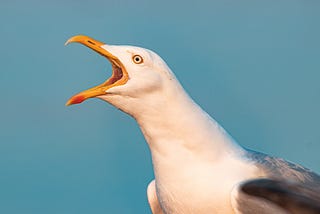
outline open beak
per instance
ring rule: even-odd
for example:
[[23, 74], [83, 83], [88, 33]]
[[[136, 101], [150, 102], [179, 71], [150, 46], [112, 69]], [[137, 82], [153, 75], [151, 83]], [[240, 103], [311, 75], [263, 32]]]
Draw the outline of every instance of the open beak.
[[109, 60], [112, 66], [112, 76], [107, 80], [103, 83], [99, 85], [81, 92], [77, 94], [70, 98], [66, 104], [67, 106], [80, 103], [89, 98], [98, 97], [96, 96], [105, 95], [107, 90], [113, 87], [125, 84], [128, 80], [128, 74], [125, 68], [119, 59], [115, 56], [102, 47], [105, 44], [86, 36], [82, 35], [78, 35], [70, 38], [65, 44], [66, 45], [70, 43], [77, 42], [82, 44], [90, 48], [105, 57]]

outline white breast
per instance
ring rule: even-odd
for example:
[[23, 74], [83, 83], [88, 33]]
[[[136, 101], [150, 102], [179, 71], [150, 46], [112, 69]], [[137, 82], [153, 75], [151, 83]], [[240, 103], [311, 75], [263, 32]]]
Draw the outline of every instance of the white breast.
[[231, 192], [234, 186], [242, 181], [250, 178], [257, 177], [257, 171], [255, 167], [232, 157], [225, 157], [218, 161], [211, 162], [210, 160], [206, 160], [188, 155], [181, 156], [177, 154], [163, 158], [159, 157], [153, 157], [158, 195], [160, 202], [166, 213], [179, 214], [198, 213], [196, 214], [219, 213], [227, 214], [230, 213], [234, 213], [231, 203]]

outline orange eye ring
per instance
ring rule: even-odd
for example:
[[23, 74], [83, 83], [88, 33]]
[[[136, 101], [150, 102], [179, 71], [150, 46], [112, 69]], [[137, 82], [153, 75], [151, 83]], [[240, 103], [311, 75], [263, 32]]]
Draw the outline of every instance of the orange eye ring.
[[135, 64], [139, 64], [143, 63], [143, 58], [139, 55], [134, 55], [132, 58], [132, 59]]

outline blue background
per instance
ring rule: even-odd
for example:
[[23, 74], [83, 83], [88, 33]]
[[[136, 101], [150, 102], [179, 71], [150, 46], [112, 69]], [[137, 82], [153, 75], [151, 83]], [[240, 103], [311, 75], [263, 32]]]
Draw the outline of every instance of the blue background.
[[2, 0], [0, 8], [0, 88], [1, 92], [0, 111], [0, 213], [13, 214], [30, 214], [149, 213], [145, 191], [148, 183], [153, 177], [151, 160], [148, 148], [138, 127], [133, 119], [100, 100], [92, 99], [80, 105], [65, 107], [65, 103], [71, 95], [102, 82], [111, 74], [109, 65], [106, 60], [85, 47], [77, 45], [64, 46], [64, 42], [72, 35], [85, 34], [109, 44], [130, 44], [152, 49], [164, 58], [175, 73], [188, 92], [206, 111], [220, 122], [241, 145], [288, 159], [320, 172], [320, 112], [320, 80], [320, 2], [316, 0], [274, 0], [262, 1], [236, 0], [206, 1], [200, 0], [190, 3], [183, 1], [83, 1]]

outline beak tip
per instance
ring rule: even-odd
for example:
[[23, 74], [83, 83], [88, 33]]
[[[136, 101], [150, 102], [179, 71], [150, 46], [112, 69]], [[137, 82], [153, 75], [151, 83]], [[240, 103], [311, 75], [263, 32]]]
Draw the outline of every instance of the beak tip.
[[64, 44], [64, 46], [66, 46], [71, 43], [74, 42], [74, 37], [72, 37], [68, 39]]
[[84, 96], [80, 95], [76, 95], [69, 99], [65, 105], [68, 106], [75, 104], [79, 104], [83, 102], [86, 98]]
[[71, 99], [69, 100], [65, 103], [65, 106], [72, 106], [70, 105], [77, 104]]
[[78, 42], [82, 43], [83, 41], [89, 38], [89, 37], [82, 35], [78, 35], [74, 36], [70, 38], [66, 41], [64, 45], [66, 46], [67, 45], [71, 43]]
[[67, 46], [70, 42], [68, 39], [64, 44], [64, 46]]

